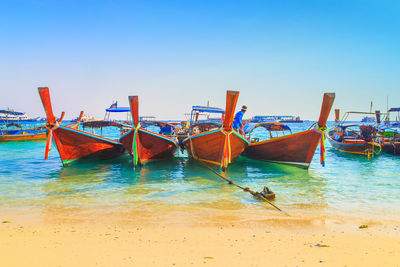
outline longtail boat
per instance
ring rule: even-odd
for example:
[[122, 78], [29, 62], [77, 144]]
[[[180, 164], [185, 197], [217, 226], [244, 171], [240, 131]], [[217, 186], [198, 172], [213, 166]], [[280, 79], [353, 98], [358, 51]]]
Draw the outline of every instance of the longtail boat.
[[[292, 133], [290, 129], [287, 125], [280, 123], [262, 123], [254, 125], [251, 129], [247, 130], [250, 140], [250, 144], [246, 149], [243, 154], [246, 157], [257, 160], [294, 165], [303, 168], [308, 169], [318, 145], [321, 141], [321, 163], [324, 167], [325, 161], [325, 153], [324, 132], [326, 129], [326, 123], [335, 98], [335, 93], [325, 93], [324, 95], [319, 119], [313, 128], [302, 132]], [[252, 131], [258, 127], [262, 127], [268, 130], [270, 135], [268, 139], [260, 141], [258, 138], [251, 138]], [[271, 132], [279, 132], [285, 133], [281, 136], [273, 136]], [[290, 133], [286, 135], [285, 131], [289, 131]]]
[[[165, 123], [153, 121], [146, 125], [141, 125], [139, 121], [139, 113], [138, 108], [139, 104], [138, 100], [138, 96], [129, 96], [129, 99], [132, 116], [132, 129], [124, 134], [120, 137], [120, 141], [131, 155], [133, 156], [133, 162], [134, 166], [143, 165], [154, 161], [166, 159], [173, 157], [175, 152], [179, 146], [177, 139], [172, 136], [172, 132], [173, 126]], [[158, 134], [145, 128], [151, 125], [157, 127], [161, 130]]]
[[51, 146], [53, 140], [55, 143], [64, 166], [67, 166], [78, 162], [84, 159], [108, 159], [117, 157], [124, 154], [125, 150], [122, 144], [117, 141], [76, 129], [73, 127], [63, 126], [58, 122], [57, 122], [53, 113], [50, 96], [49, 88], [45, 87], [40, 87], [38, 89], [41, 100], [46, 113], [47, 121], [47, 138], [45, 152], [45, 159], [47, 159]]
[[[400, 114], [400, 108], [391, 108], [387, 113], [383, 119], [383, 123], [381, 125], [381, 113], [379, 110], [375, 111], [377, 127], [378, 129], [376, 140], [382, 147], [383, 152], [395, 155], [400, 155], [400, 124], [399, 120]], [[397, 111], [397, 121], [390, 121], [390, 114]]]
[[333, 148], [342, 152], [354, 154], [364, 155], [369, 157], [375, 155], [379, 154], [381, 151], [381, 145], [374, 141], [376, 134], [376, 128], [371, 125], [347, 124], [343, 123], [350, 114], [373, 114], [375, 113], [363, 112], [346, 112], [342, 120], [339, 120], [339, 110], [335, 110], [335, 119], [338, 123], [333, 127], [327, 130], [327, 134], [326, 135], [329, 141]]
[[239, 91], [227, 91], [225, 114], [222, 125], [217, 123], [213, 123], [207, 122], [194, 124], [190, 126], [189, 137], [183, 140], [182, 144], [186, 149], [190, 158], [219, 166], [221, 170], [225, 170], [231, 162], [233, 162], [244, 150], [248, 145], [248, 141], [232, 127], [235, 109], [239, 95]]
[[400, 155], [400, 133], [392, 129], [386, 129], [384, 130], [380, 130], [377, 136], [376, 141], [376, 142], [380, 144], [383, 152], [395, 155]]
[[0, 129], [0, 142], [15, 141], [37, 141], [46, 140], [46, 130], [45, 126], [36, 127], [23, 129], [24, 128], [20, 125], [13, 122], [9, 124], [7, 124], [5, 129]]

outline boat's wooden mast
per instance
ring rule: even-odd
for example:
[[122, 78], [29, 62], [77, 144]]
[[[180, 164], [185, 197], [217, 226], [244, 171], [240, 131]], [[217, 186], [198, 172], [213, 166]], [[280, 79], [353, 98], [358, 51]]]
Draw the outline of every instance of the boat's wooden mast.
[[84, 111], [81, 111], [77, 121], [78, 125], [80, 123], [84, 114]]
[[61, 114], [61, 115], [59, 119], [59, 124], [61, 124], [64, 118], [65, 114], [64, 110]]
[[47, 87], [39, 87], [38, 89], [41, 100], [46, 113], [46, 115], [48, 122], [54, 124], [56, 121], [56, 119], [53, 113], [49, 91], [49, 88]]
[[234, 118], [234, 114], [238, 99], [239, 95], [239, 91], [232, 91], [228, 90], [227, 92], [226, 99], [226, 103], [225, 114], [223, 124], [223, 129], [226, 131], [230, 131], [232, 127], [232, 125], [231, 127]]
[[320, 127], [324, 127], [326, 126], [326, 122], [327, 120], [331, 109], [335, 98], [335, 93], [324, 93], [323, 101], [322, 103], [320, 115], [318, 122], [318, 126]]
[[136, 128], [138, 126], [139, 122], [138, 103], [138, 96], [129, 96], [129, 100], [131, 111], [133, 123], [134, 128]]
[[335, 109], [335, 122], [339, 122], [340, 118], [340, 109]]

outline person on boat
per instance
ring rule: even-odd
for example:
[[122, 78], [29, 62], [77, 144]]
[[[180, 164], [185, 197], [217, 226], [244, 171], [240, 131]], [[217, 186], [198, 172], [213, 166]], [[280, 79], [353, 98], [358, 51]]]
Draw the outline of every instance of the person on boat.
[[243, 127], [242, 119], [243, 119], [244, 114], [247, 110], [247, 106], [243, 105], [241, 109], [241, 111], [237, 112], [235, 116], [234, 120], [232, 124], [232, 127], [239, 131], [240, 134], [244, 134]]
[[342, 142], [343, 138], [343, 129], [339, 127], [337, 130], [338, 131], [335, 131], [333, 135], [333, 139], [338, 142]]

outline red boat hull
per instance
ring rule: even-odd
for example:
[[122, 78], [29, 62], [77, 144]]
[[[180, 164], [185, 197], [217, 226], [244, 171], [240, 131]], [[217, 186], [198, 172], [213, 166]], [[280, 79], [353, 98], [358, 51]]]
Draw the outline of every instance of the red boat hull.
[[[194, 135], [182, 141], [187, 151], [191, 158], [220, 166], [224, 165], [222, 163], [227, 133], [221, 129]], [[248, 146], [248, 142], [241, 135], [234, 131], [229, 134], [230, 150], [230, 162], [233, 162], [244, 150]]]
[[123, 145], [113, 140], [74, 129], [67, 127], [60, 126], [53, 130], [54, 143], [55, 143], [60, 155], [63, 165], [67, 166], [72, 164], [79, 160], [86, 159], [108, 159], [117, 157], [123, 155], [125, 151]]
[[295, 165], [307, 169], [311, 162], [317, 147], [320, 141], [321, 135], [313, 130], [306, 131], [284, 136], [250, 144], [243, 154], [245, 156], [249, 158], [264, 161], [274, 162]]
[[[245, 156], [256, 160], [274, 162], [293, 165], [303, 168], [308, 169], [314, 155], [316, 149], [321, 139], [321, 135], [325, 133], [320, 129], [326, 130], [326, 123], [335, 98], [335, 93], [324, 93], [319, 119], [315, 128], [305, 131], [257, 142], [250, 143], [250, 144], [243, 154]], [[321, 152], [321, 162], [324, 167], [324, 157]], [[321, 151], [324, 153], [324, 146]]]
[[[175, 152], [178, 147], [178, 143], [174, 140], [168, 137], [154, 133], [145, 129], [139, 129], [137, 136], [137, 142], [139, 162], [142, 165], [154, 161], [167, 159], [173, 157]], [[132, 130], [120, 138], [120, 141], [123, 145], [128, 151], [132, 156], [133, 152], [133, 146], [134, 130]]]

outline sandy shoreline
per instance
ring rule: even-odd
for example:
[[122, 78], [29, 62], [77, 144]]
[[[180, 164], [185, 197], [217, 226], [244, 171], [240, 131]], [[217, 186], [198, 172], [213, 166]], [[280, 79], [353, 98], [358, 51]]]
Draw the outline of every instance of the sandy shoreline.
[[[130, 209], [69, 208], [71, 209], [50, 209], [0, 216], [0, 257], [6, 266], [194, 266], [202, 265], [225, 266], [323, 266], [400, 266], [400, 221], [386, 221], [357, 218], [332, 218], [317, 216], [286, 216], [270, 212], [261, 217], [253, 214], [234, 211], [204, 210], [171, 210], [165, 211]], [[367, 224], [369, 228], [359, 229], [360, 224]]]

